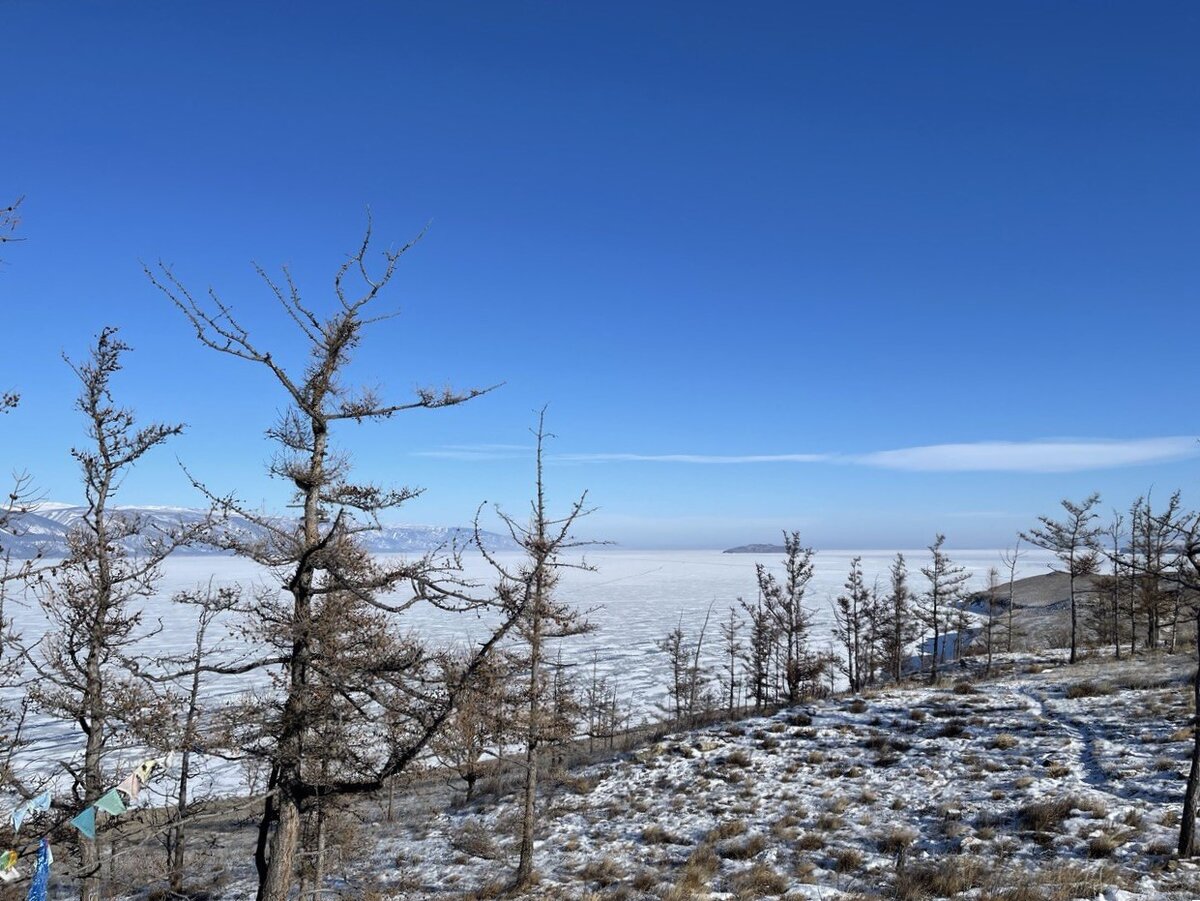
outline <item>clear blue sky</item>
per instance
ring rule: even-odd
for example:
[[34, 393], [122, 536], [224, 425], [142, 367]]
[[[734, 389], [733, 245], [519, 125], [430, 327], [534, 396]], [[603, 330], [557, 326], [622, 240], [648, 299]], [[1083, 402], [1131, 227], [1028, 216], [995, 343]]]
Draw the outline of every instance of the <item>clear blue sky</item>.
[[407, 256], [390, 299], [404, 314], [378, 327], [356, 359], [357, 378], [402, 397], [416, 385], [506, 385], [459, 410], [419, 414], [342, 434], [364, 474], [426, 487], [405, 521], [463, 524], [483, 499], [515, 507], [529, 494], [531, 411], [548, 402], [557, 458], [547, 474], [560, 501], [587, 487], [600, 508], [588, 531], [634, 546], [717, 546], [769, 538], [794, 525], [820, 546], [916, 546], [942, 529], [956, 546], [1001, 545], [1061, 498], [1098, 490], [1121, 507], [1142, 490], [1196, 489], [1200, 241], [1200, 7], [1187, 2], [805, 3], [51, 3], [0, 2], [7, 73], [0, 145], [0, 191], [25, 197], [20, 243], [3, 247], [0, 286], [6, 336], [0, 387], [20, 389], [25, 406], [0, 423], [4, 466], [29, 469], [52, 498], [79, 499], [69, 446], [81, 436], [71, 377], [58, 354], [81, 354], [100, 327], [115, 323], [135, 348], [118, 388], [143, 417], [186, 421], [188, 434], [132, 475], [121, 493], [127, 503], [193, 502], [175, 456], [215, 487], [278, 507], [287, 492], [264, 476], [264, 431], [283, 401], [263, 372], [198, 347], [181, 317], [145, 281], [138, 260], [167, 259], [193, 287], [217, 286], [262, 344], [285, 356], [298, 342], [249, 266], [290, 263], [313, 305], [329, 304], [332, 270], [358, 239], [369, 203], [381, 238], [400, 243], [432, 221], [427, 237]]

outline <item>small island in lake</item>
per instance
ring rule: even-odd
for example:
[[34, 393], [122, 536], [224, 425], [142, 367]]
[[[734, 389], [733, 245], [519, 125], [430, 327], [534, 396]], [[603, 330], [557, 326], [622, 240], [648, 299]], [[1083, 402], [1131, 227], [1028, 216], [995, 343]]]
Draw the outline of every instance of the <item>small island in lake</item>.
[[781, 545], [767, 544], [749, 544], [724, 550], [723, 553], [728, 554], [781, 554], [785, 552], [785, 547]]

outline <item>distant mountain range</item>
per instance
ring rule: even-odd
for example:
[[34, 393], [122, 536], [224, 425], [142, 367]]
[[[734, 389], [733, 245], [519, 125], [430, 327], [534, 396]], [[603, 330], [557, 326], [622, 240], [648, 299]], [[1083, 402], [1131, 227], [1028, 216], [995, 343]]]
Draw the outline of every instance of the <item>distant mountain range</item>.
[[[16, 517], [0, 533], [0, 548], [18, 558], [66, 556], [68, 531], [87, 512], [85, 507], [45, 502], [36, 511]], [[361, 533], [361, 540], [370, 552], [376, 554], [417, 554], [457, 545], [461, 549], [472, 548], [474, 539], [472, 528], [411, 525], [385, 525], [381, 530]], [[179, 526], [200, 523], [206, 511], [183, 507], [144, 506], [116, 508], [117, 515], [141, 517], [149, 530], [168, 531]], [[221, 522], [217, 531], [253, 537], [263, 534], [262, 527], [242, 517], [232, 516]], [[519, 550], [519, 546], [510, 536], [483, 531], [484, 544], [491, 550]], [[209, 545], [196, 545], [180, 549], [179, 554], [201, 555], [227, 553]]]

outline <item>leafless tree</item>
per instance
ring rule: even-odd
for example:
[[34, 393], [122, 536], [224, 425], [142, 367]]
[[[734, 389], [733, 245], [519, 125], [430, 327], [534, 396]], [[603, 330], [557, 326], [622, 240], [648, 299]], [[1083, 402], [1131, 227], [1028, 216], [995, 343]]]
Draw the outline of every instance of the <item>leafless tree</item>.
[[[13, 485], [0, 507], [0, 692], [21, 693], [24, 669], [23, 638], [16, 628], [9, 608], [10, 590], [34, 583], [41, 571], [50, 567], [38, 558], [16, 558], [5, 541], [8, 536], [19, 537], [24, 531], [23, 516], [35, 509], [41, 499], [27, 474], [19, 473], [14, 476]], [[0, 702], [0, 784], [10, 784], [14, 755], [24, 744], [22, 734], [29, 700], [25, 695], [20, 702]]]
[[856, 556], [851, 561], [849, 574], [844, 586], [845, 590], [836, 599], [833, 606], [835, 620], [834, 635], [844, 650], [844, 655], [839, 662], [839, 667], [848, 680], [851, 692], [858, 692], [866, 685], [868, 652], [867, 643], [869, 608], [871, 604], [871, 592], [866, 588], [861, 567], [861, 557]]
[[1176, 549], [1173, 544], [1178, 523], [1183, 516], [1180, 492], [1176, 491], [1169, 498], [1165, 508], [1155, 511], [1149, 494], [1136, 500], [1131, 509], [1130, 539], [1131, 553], [1129, 558], [1134, 574], [1136, 600], [1134, 604], [1133, 622], [1139, 611], [1146, 619], [1146, 647], [1155, 651], [1160, 645], [1168, 607], [1176, 596], [1173, 592], [1165, 590], [1167, 582], [1164, 577], [1171, 564]]
[[594, 752], [597, 740], [601, 741], [603, 747], [611, 748], [626, 714], [620, 703], [617, 687], [608, 676], [601, 676], [599, 670], [599, 652], [593, 650], [589, 682], [584, 691], [583, 707], [587, 723], [587, 734], [589, 745], [589, 753]]
[[[72, 780], [72, 797], [57, 803], [76, 809], [93, 804], [108, 786], [108, 758], [122, 741], [149, 742], [166, 721], [166, 709], [136, 672], [135, 649], [144, 638], [142, 602], [154, 594], [165, 559], [187, 536], [154, 532], [141, 518], [115, 508], [115, 496], [131, 469], [147, 454], [181, 432], [182, 426], [159, 424], [137, 427], [132, 411], [115, 405], [110, 381], [122, 367], [121, 356], [130, 348], [117, 338], [115, 329], [106, 328], [99, 336], [88, 360], [72, 367], [82, 385], [77, 405], [87, 424], [88, 442], [71, 451], [81, 468], [86, 500], [86, 512], [68, 533], [68, 556], [56, 567], [53, 577], [38, 581], [35, 588], [48, 628], [44, 637], [25, 653], [36, 674], [29, 696], [42, 712], [79, 728], [83, 759], [64, 758], [61, 765]], [[100, 854], [96, 839], [79, 834], [82, 900], [97, 901], [101, 896]]]
[[989, 568], [987, 575], [986, 596], [986, 609], [985, 632], [987, 660], [984, 674], [990, 676], [992, 672], [994, 653], [995, 638], [999, 609], [1000, 577], [999, 570], [994, 566]]
[[543, 407], [534, 434], [536, 440], [535, 493], [527, 524], [502, 511], [496, 510], [508, 532], [524, 552], [523, 562], [515, 569], [492, 554], [484, 543], [476, 516], [476, 546], [499, 576], [496, 592], [507, 608], [519, 611], [515, 619], [515, 633], [520, 650], [519, 664], [524, 686], [520, 702], [524, 748], [524, 784], [522, 794], [522, 827], [518, 866], [513, 881], [514, 891], [525, 887], [532, 881], [540, 748], [558, 736], [554, 714], [553, 667], [547, 667], [547, 643], [586, 633], [594, 628], [583, 612], [556, 595], [562, 570], [591, 568], [585, 561], [565, 559], [564, 553], [596, 543], [575, 538], [573, 531], [579, 519], [591, 512], [586, 506], [586, 492], [571, 505], [565, 515], [554, 519], [548, 511], [545, 494], [543, 450], [548, 435], [544, 428], [545, 411]]
[[694, 724], [709, 699], [710, 672], [702, 662], [702, 655], [712, 608], [711, 604], [697, 636], [694, 640], [686, 633], [681, 618], [676, 627], [658, 642], [658, 647], [668, 658], [671, 680], [668, 686], [668, 701], [663, 710], [672, 721], [686, 725]]
[[1121, 628], [1122, 596], [1126, 581], [1124, 577], [1126, 569], [1122, 563], [1122, 544], [1125, 538], [1124, 525], [1124, 517], [1119, 511], [1114, 510], [1106, 534], [1111, 544], [1109, 555], [1111, 567], [1109, 590], [1109, 623], [1111, 630], [1115, 659], [1121, 660]]
[[[1152, 568], [1146, 575], [1165, 585], [1186, 605], [1197, 628], [1196, 643], [1197, 666], [1191, 682], [1191, 702], [1193, 741], [1181, 817], [1178, 850], [1180, 858], [1191, 858], [1197, 854], [1196, 822], [1197, 808], [1200, 801], [1200, 514], [1184, 511], [1173, 501], [1151, 527], [1152, 532], [1162, 530], [1169, 557], [1160, 561], [1152, 554], [1149, 564]], [[1147, 563], [1135, 551], [1122, 562], [1137, 570]]]
[[16, 231], [20, 224], [19, 208], [25, 198], [19, 197], [7, 206], [0, 209], [0, 245], [25, 239], [16, 236]]
[[945, 536], [939, 533], [929, 548], [931, 555], [931, 562], [920, 570], [928, 582], [919, 612], [920, 621], [931, 631], [933, 643], [931, 655], [930, 683], [937, 683], [939, 663], [944, 659], [947, 629], [952, 605], [960, 600], [969, 575], [963, 567], [953, 562], [943, 549]]
[[748, 667], [749, 687], [753, 696], [755, 709], [761, 710], [769, 699], [768, 691], [770, 684], [772, 654], [776, 646], [776, 626], [775, 621], [769, 610], [765, 605], [761, 590], [755, 604], [750, 604], [740, 597], [738, 601], [746, 615], [749, 628], [748, 640], [745, 646], [744, 659]]
[[794, 704], [798, 702], [802, 675], [808, 661], [812, 614], [804, 605], [804, 597], [814, 572], [813, 549], [802, 545], [799, 531], [789, 533], [784, 531], [784, 577], [781, 583], [759, 563], [756, 568], [756, 576], [764, 603], [774, 621], [776, 637], [780, 644], [781, 672], [786, 683], [788, 702]]
[[913, 596], [908, 584], [907, 566], [903, 554], [898, 553], [889, 570], [889, 590], [884, 602], [882, 617], [881, 641], [883, 662], [890, 677], [897, 682], [901, 680], [905, 661], [912, 645], [920, 637], [913, 604]]
[[1014, 546], [1001, 552], [1001, 558], [1008, 575], [1008, 594], [1006, 640], [1006, 651], [1011, 654], [1014, 648], [1015, 577], [1019, 560], [1022, 554], [1021, 547], [1021, 538], [1019, 534]]
[[[353, 481], [349, 458], [332, 447], [331, 432], [343, 424], [381, 421], [411, 410], [453, 407], [486, 392], [419, 389], [411, 402], [388, 403], [371, 389], [351, 390], [344, 382], [346, 367], [369, 327], [390, 316], [375, 314], [373, 305], [390, 282], [408, 245], [383, 252], [378, 272], [370, 265], [371, 231], [369, 223], [363, 241], [339, 268], [333, 280], [334, 309], [319, 317], [285, 267], [281, 283], [255, 267], [301, 337], [309, 362], [296, 368], [252, 338], [229, 306], [211, 288], [205, 300], [194, 295], [165, 263], [145, 270], [148, 277], [186, 317], [202, 344], [218, 352], [253, 364], [271, 375], [286, 402], [278, 422], [268, 433], [277, 448], [269, 473], [292, 484], [301, 515], [297, 524], [258, 512], [230, 495], [219, 495], [197, 482], [223, 513], [242, 515], [260, 530], [261, 538], [226, 530], [217, 544], [261, 564], [278, 577], [277, 586], [258, 593], [244, 609], [245, 628], [263, 650], [261, 656], [212, 668], [219, 673], [260, 672], [271, 678], [271, 690], [247, 699], [260, 719], [246, 718], [243, 751], [267, 763], [270, 775], [255, 857], [259, 878], [258, 901], [285, 901], [293, 882], [304, 813], [338, 797], [377, 792], [418, 760], [452, 711], [458, 693], [507, 634], [522, 611], [500, 604], [499, 625], [475, 650], [457, 685], [435, 687], [436, 657], [402, 630], [403, 613], [421, 601], [459, 610], [480, 606], [434, 555], [396, 563], [373, 560], [363, 548], [362, 532], [379, 527], [380, 516], [420, 494], [419, 489], [382, 487]], [[397, 601], [388, 596], [406, 586], [411, 590]]]
[[1057, 521], [1045, 516], [1038, 517], [1042, 526], [1020, 536], [1034, 546], [1052, 551], [1064, 566], [1068, 576], [1071, 625], [1069, 662], [1074, 664], [1077, 659], [1078, 635], [1078, 580], [1095, 572], [1097, 564], [1098, 538], [1101, 531], [1094, 523], [1097, 517], [1095, 510], [1100, 501], [1100, 494], [1093, 493], [1080, 504], [1064, 499], [1060, 502], [1067, 515], [1063, 520]]
[[174, 671], [174, 675], [166, 680], [169, 693], [163, 698], [171, 711], [170, 720], [162, 734], [160, 750], [178, 750], [180, 763], [174, 810], [170, 812], [172, 824], [163, 836], [168, 875], [168, 890], [176, 896], [183, 896], [187, 874], [188, 828], [191, 816], [203, 806], [197, 803], [193, 781], [196, 776], [199, 754], [220, 739], [205, 728], [204, 717], [210, 710], [203, 702], [206, 668], [215, 658], [226, 656], [211, 636], [212, 627], [226, 614], [240, 605], [242, 597], [238, 586], [214, 586], [211, 581], [206, 587], [177, 592], [173, 600], [178, 606], [196, 609], [196, 621], [193, 647], [186, 656], [158, 656], [142, 667], [148, 678], [156, 678], [151, 674], [165, 670]]
[[[500, 655], [495, 655], [477, 669], [474, 676], [459, 693], [452, 713], [430, 745], [437, 757], [465, 785], [465, 801], [469, 803], [474, 798], [476, 787], [484, 771], [484, 763], [491, 743], [502, 726], [499, 708], [502, 703], [504, 681], [511, 675]], [[458, 650], [445, 656], [441, 663], [443, 678], [449, 687], [458, 684], [466, 667], [470, 665], [471, 655], [469, 651]]]
[[740, 635], [744, 623], [737, 615], [736, 607], [730, 606], [728, 619], [720, 622], [720, 628], [722, 643], [723, 668], [727, 688], [728, 706], [728, 715], [733, 716], [737, 708], [738, 670], [738, 661], [743, 653], [743, 645]]

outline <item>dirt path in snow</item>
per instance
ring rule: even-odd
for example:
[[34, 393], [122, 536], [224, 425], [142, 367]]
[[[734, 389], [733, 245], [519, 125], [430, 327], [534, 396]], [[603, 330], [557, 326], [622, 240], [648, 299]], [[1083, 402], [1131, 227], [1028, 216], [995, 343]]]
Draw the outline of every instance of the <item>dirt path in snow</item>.
[[1034, 715], [1050, 725], [1069, 740], [1065, 750], [1069, 758], [1068, 764], [1082, 782], [1096, 790], [1122, 800], [1127, 800], [1112, 788], [1112, 781], [1096, 755], [1096, 733], [1090, 725], [1066, 716], [1046, 706], [1046, 700], [1043, 694], [1023, 685], [1018, 691], [1026, 700], [1029, 708]]

